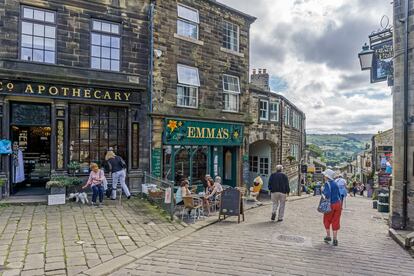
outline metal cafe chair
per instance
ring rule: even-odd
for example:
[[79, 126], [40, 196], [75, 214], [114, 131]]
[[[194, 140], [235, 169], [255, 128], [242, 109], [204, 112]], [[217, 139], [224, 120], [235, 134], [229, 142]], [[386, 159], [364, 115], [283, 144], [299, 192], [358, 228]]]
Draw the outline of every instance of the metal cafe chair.
[[185, 210], [188, 210], [189, 212], [189, 217], [191, 213], [194, 210], [193, 222], [195, 223], [196, 217], [197, 219], [201, 216], [200, 215], [202, 208], [202, 204], [201, 204], [195, 200], [195, 198], [191, 196], [187, 197], [183, 197], [184, 206], [184, 210], [182, 213], [182, 218], [181, 218], [183, 221]]

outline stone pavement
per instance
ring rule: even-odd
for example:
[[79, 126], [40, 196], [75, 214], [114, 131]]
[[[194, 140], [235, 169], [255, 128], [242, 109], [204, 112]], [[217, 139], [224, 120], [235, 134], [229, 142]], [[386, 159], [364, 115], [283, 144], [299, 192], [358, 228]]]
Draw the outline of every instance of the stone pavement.
[[147, 204], [137, 199], [132, 199], [119, 205], [117, 201], [105, 201], [105, 206], [100, 208], [74, 203], [59, 206], [31, 205], [0, 207], [0, 275], [74, 275], [120, 256], [138, 249], [169, 236], [184, 228], [183, 224], [176, 222], [170, 223], [155, 210]]
[[323, 242], [324, 230], [322, 223], [322, 215], [315, 211], [319, 198], [313, 197], [302, 200], [288, 202], [284, 222], [270, 222], [270, 206], [265, 206], [246, 212], [246, 223], [237, 224], [233, 218], [202, 229], [142, 258], [118, 271], [112, 275], [262, 275], [410, 275], [414, 275], [414, 259], [388, 236], [388, 229], [383, 216], [371, 208], [371, 200], [363, 198], [349, 198], [342, 219], [342, 228], [339, 235], [339, 247], [334, 247]]

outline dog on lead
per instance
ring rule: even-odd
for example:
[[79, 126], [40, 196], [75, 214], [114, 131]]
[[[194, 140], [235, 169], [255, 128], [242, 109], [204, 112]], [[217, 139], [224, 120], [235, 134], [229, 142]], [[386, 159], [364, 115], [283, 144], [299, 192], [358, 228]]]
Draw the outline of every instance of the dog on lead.
[[84, 192], [79, 193], [79, 192], [77, 193], [70, 193], [69, 197], [69, 201], [70, 200], [77, 202], [81, 202], [83, 204], [89, 203], [87, 196], [88, 195]]

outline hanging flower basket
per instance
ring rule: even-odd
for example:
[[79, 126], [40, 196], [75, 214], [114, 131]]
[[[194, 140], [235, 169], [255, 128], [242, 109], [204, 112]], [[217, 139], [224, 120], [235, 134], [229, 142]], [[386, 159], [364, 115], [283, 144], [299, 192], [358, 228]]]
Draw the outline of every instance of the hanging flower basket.
[[290, 163], [291, 165], [292, 161], [294, 161], [295, 159], [295, 157], [294, 156], [288, 156], [287, 159]]

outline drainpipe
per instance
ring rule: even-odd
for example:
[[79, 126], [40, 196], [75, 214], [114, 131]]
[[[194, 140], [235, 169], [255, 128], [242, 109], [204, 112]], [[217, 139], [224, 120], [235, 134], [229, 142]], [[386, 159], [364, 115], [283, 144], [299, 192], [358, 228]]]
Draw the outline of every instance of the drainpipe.
[[149, 139], [149, 173], [152, 174], [152, 132], [153, 128], [152, 119], [153, 105], [152, 101], [153, 93], [153, 84], [154, 62], [154, 19], [155, 1], [151, 1], [149, 12], [149, 23], [150, 21], [149, 28], [150, 41], [149, 54], [149, 66], [148, 91], [148, 109], [149, 115], [148, 119]]
[[404, 139], [403, 146], [404, 150], [403, 161], [403, 219], [403, 229], [407, 229], [408, 213], [408, 183], [409, 185], [408, 176], [408, 127], [410, 123], [408, 121], [408, 108], [409, 92], [408, 88], [409, 82], [409, 71], [408, 73], [409, 65], [409, 52], [408, 54], [409, 46], [409, 1], [411, 0], [406, 0], [405, 7], [405, 30], [404, 53], [404, 114]]

